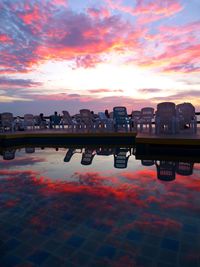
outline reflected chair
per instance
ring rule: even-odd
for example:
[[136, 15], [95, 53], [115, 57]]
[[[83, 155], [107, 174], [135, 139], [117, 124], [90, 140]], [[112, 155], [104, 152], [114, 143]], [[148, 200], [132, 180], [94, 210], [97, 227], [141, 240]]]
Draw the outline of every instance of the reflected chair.
[[95, 155], [96, 154], [94, 149], [89, 148], [85, 148], [84, 152], [82, 154], [81, 164], [84, 165], [88, 165], [92, 164], [93, 159]]
[[3, 159], [6, 160], [13, 160], [15, 158], [15, 154], [16, 150], [14, 149], [11, 149], [3, 151]]
[[121, 168], [119, 169], [126, 168], [127, 168], [128, 162], [128, 160], [131, 154], [131, 149], [129, 148], [119, 148], [119, 147], [115, 149], [114, 156], [114, 167], [117, 168]]
[[153, 160], [142, 159], [141, 162], [142, 165], [145, 166], [153, 166], [155, 163], [155, 161]]
[[193, 169], [194, 163], [192, 162], [177, 162], [176, 167], [176, 173], [184, 176], [188, 176], [193, 174]]
[[97, 155], [108, 156], [113, 154], [113, 148], [101, 147], [97, 149], [96, 152]]
[[130, 129], [130, 122], [131, 122], [128, 116], [126, 108], [127, 107], [119, 106], [118, 107], [114, 107], [113, 109], [113, 113], [114, 127], [115, 131], [119, 131], [121, 129], [127, 131]]
[[171, 181], [175, 180], [176, 172], [176, 166], [175, 162], [169, 161], [156, 161], [157, 177], [159, 180], [166, 181]]
[[35, 147], [25, 147], [25, 152], [28, 154], [35, 153]]

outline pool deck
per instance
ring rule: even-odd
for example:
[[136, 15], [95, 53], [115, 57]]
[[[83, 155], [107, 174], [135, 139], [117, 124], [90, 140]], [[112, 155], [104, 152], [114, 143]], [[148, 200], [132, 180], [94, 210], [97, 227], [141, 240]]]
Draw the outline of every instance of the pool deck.
[[133, 131], [129, 132], [117, 132], [93, 131], [75, 131], [73, 132], [66, 129], [62, 130], [58, 129], [30, 130], [24, 131], [10, 132], [0, 133], [0, 146], [13, 145], [19, 143], [36, 143], [39, 141], [45, 141], [50, 144], [52, 140], [57, 143], [64, 144], [78, 144], [82, 145], [87, 144], [93, 145], [97, 144], [112, 145], [118, 144], [119, 145], [156, 145], [163, 146], [161, 145], [179, 146], [200, 147], [200, 128], [198, 128], [197, 133], [193, 134], [187, 129], [178, 134], [172, 135], [158, 135], [146, 133], [137, 133]]

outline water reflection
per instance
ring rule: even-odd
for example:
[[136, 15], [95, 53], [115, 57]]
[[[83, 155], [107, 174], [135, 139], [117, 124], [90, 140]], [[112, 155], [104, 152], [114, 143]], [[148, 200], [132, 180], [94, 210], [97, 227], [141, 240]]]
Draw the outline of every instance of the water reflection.
[[[75, 154], [79, 154], [81, 158], [80, 160], [80, 164], [85, 166], [92, 165], [95, 156], [97, 161], [100, 160], [100, 155], [105, 157], [109, 156], [113, 156], [113, 164], [114, 168], [119, 169], [124, 169], [128, 168], [129, 157], [135, 158], [135, 153], [136, 151], [134, 147], [92, 147], [76, 148], [72, 147], [68, 148], [60, 147], [55, 147], [54, 153], [59, 152], [59, 149], [67, 152], [62, 160], [66, 163], [70, 163]], [[176, 159], [175, 161], [169, 160], [160, 160], [157, 158], [153, 159], [149, 159], [143, 158], [145, 159], [141, 159], [141, 165], [147, 167], [155, 168], [157, 175], [157, 179], [164, 181], [171, 181], [175, 180], [177, 174], [183, 176], [189, 176], [193, 174], [193, 169], [195, 162], [190, 160], [184, 161]], [[3, 160], [15, 160], [16, 149], [9, 148], [1, 152], [2, 157], [3, 155]], [[45, 147], [38, 148], [32, 147], [25, 147], [25, 154], [34, 154], [36, 150], [45, 150]]]
[[[0, 232], [1, 240], [0, 244], [1, 266], [110, 266], [114, 267], [123, 266], [129, 267], [164, 266], [199, 266], [200, 236], [199, 218], [200, 208], [200, 164], [192, 162], [173, 161], [143, 159], [141, 162], [135, 159], [133, 148], [120, 147], [110, 148], [97, 147], [73, 148], [59, 148], [57, 152], [53, 147], [44, 149], [36, 148], [33, 153], [26, 153], [25, 148], [15, 149], [15, 160], [4, 160], [4, 151], [0, 160], [0, 209]], [[168, 177], [172, 174], [176, 179], [171, 182], [166, 182], [157, 178], [157, 171], [159, 167], [161, 176]], [[115, 164], [117, 156], [119, 161]], [[84, 159], [86, 164], [81, 164]]]

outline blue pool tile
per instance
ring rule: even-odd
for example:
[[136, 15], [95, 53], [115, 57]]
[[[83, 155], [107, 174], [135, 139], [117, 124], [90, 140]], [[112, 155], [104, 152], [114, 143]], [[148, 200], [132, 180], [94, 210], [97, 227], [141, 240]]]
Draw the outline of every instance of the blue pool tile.
[[5, 267], [13, 267], [18, 265], [21, 261], [22, 260], [18, 257], [14, 255], [8, 255], [5, 257], [1, 257], [0, 262], [1, 265], [0, 266]]
[[106, 245], [103, 246], [99, 248], [101, 249], [98, 250], [96, 255], [98, 256], [96, 257], [106, 258], [113, 259], [115, 255], [116, 251], [116, 248], [112, 246]]
[[183, 231], [195, 234], [199, 233], [198, 228], [196, 225], [184, 224], [182, 229]]
[[7, 251], [10, 251], [16, 248], [18, 247], [16, 246], [19, 246], [21, 242], [18, 240], [13, 238], [11, 239], [10, 240], [6, 242], [4, 246], [6, 246], [3, 248]]
[[161, 243], [161, 247], [167, 249], [174, 251], [178, 251], [179, 247], [179, 241], [173, 240], [174, 239], [164, 238]]
[[77, 248], [80, 247], [85, 240], [86, 239], [80, 236], [74, 235], [72, 236], [67, 240], [67, 244], [69, 245]]
[[141, 242], [144, 237], [144, 234], [140, 232], [132, 230], [133, 231], [129, 231], [126, 236], [127, 238], [127, 239], [139, 242]]
[[35, 264], [41, 265], [49, 256], [50, 254], [45, 251], [39, 250], [37, 251], [36, 251], [28, 257], [28, 260], [34, 263]]

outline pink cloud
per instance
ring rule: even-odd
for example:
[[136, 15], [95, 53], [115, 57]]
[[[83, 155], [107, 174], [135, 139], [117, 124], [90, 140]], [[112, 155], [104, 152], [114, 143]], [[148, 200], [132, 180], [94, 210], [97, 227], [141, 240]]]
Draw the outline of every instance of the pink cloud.
[[87, 12], [89, 15], [90, 16], [94, 18], [102, 18], [100, 17], [104, 18], [112, 16], [111, 15], [108, 9], [104, 7], [100, 7], [102, 8], [89, 8], [88, 7]]

